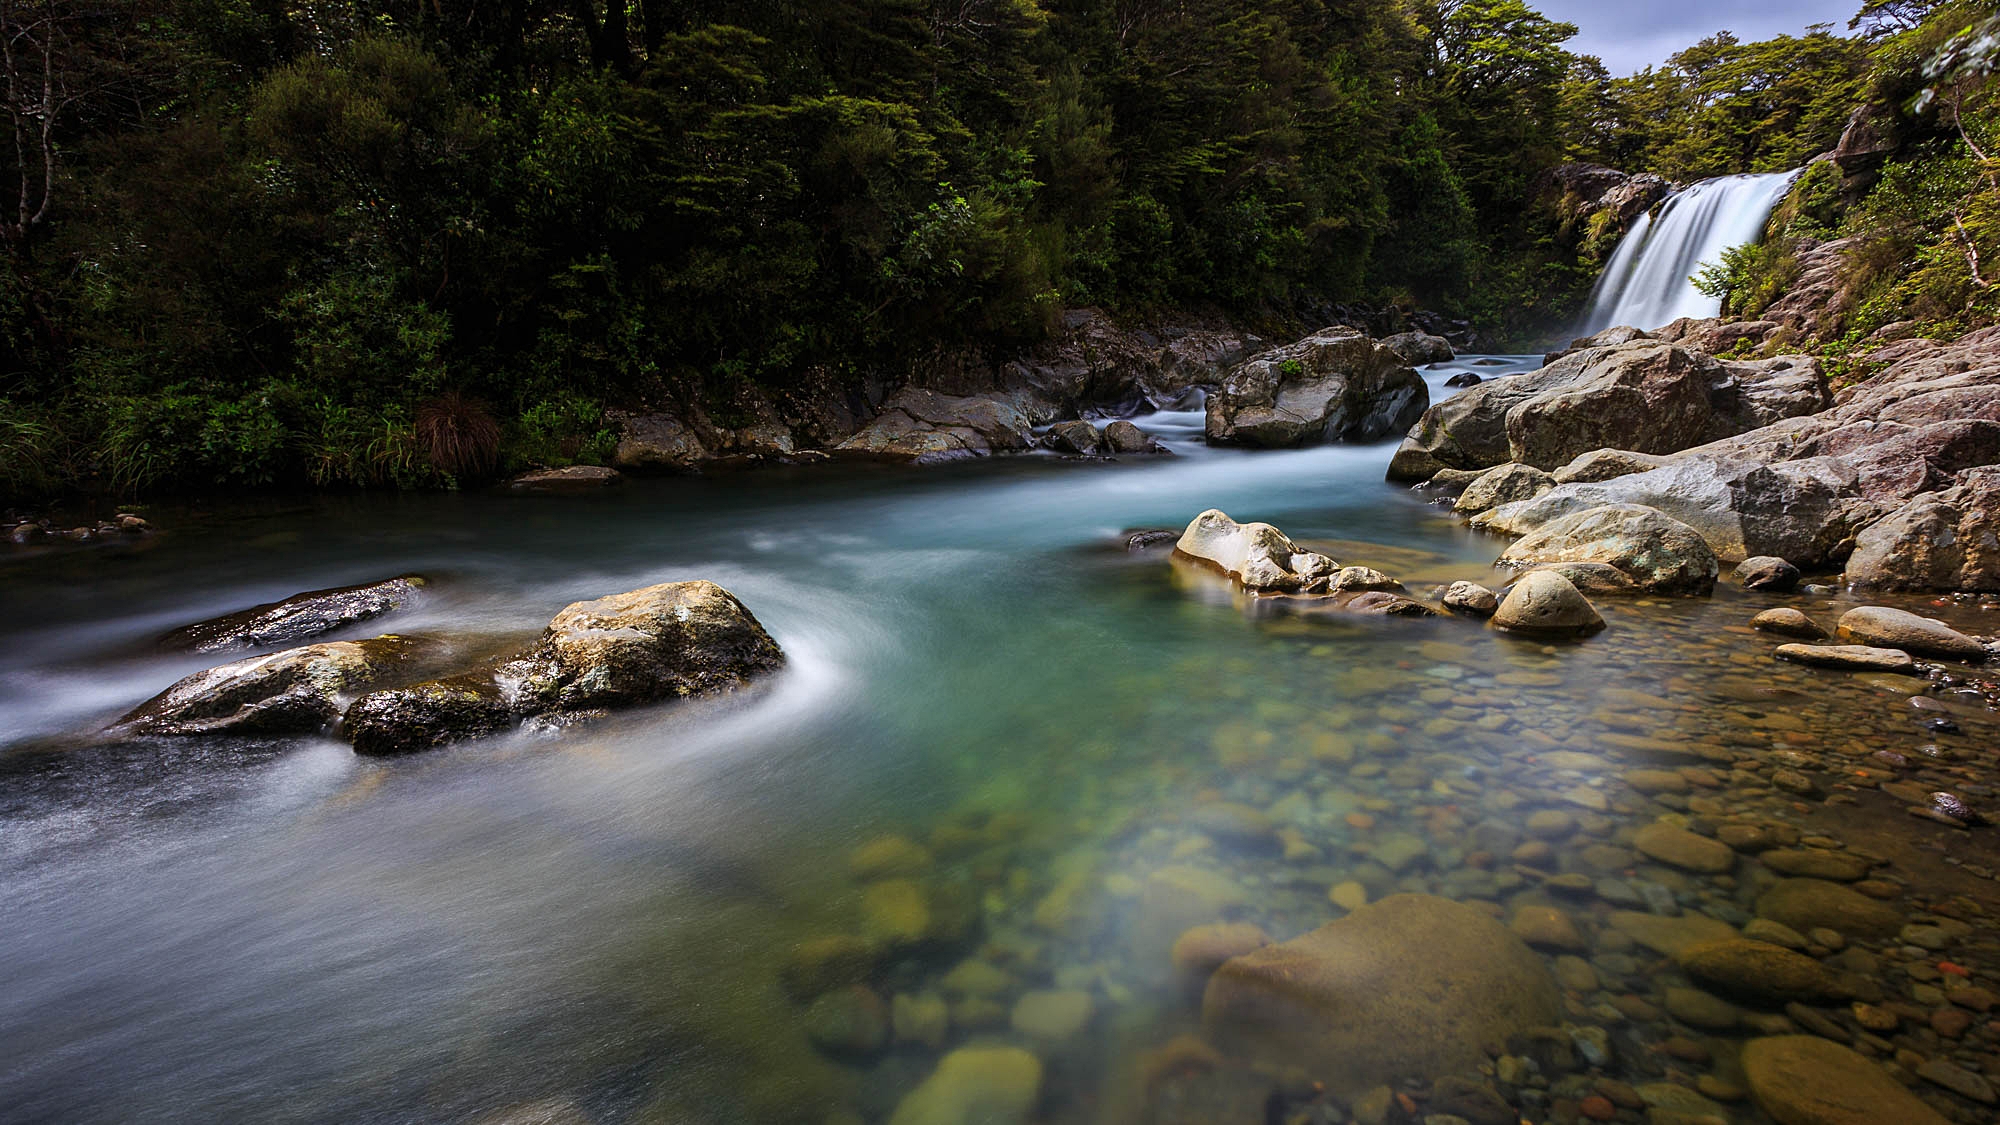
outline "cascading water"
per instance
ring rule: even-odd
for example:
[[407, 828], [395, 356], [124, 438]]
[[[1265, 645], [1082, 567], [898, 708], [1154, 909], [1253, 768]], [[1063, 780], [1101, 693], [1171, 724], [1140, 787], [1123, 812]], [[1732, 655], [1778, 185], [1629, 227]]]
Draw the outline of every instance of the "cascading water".
[[1724, 250], [1758, 241], [1771, 214], [1799, 174], [1795, 172], [1735, 175], [1701, 181], [1671, 197], [1657, 212], [1642, 216], [1621, 241], [1595, 286], [1583, 326], [1587, 334], [1622, 325], [1648, 330], [1660, 328], [1682, 317], [1712, 317], [1721, 313], [1720, 300], [1698, 292], [1690, 280], [1704, 264], [1719, 264]]

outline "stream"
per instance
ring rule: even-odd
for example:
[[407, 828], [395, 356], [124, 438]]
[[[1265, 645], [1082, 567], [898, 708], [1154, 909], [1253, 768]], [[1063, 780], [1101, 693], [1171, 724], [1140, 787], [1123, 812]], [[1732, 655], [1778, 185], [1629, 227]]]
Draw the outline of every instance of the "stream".
[[[1197, 1025], [1198, 1012], [1165, 972], [1165, 947], [1206, 908], [1146, 893], [1161, 866], [1195, 864], [1233, 882], [1224, 909], [1284, 939], [1336, 915], [1328, 889], [1347, 882], [1513, 905], [1551, 897], [1524, 865], [1620, 881], [1652, 907], [1747, 919], [1757, 879], [1696, 880], [1622, 852], [1630, 827], [1661, 815], [1786, 817], [1883, 857], [1923, 902], [1993, 901], [1991, 843], [1914, 820], [1872, 788], [1819, 810], [1726, 763], [1648, 798], [1624, 787], [1617, 768], [1542, 764], [1537, 753], [1601, 751], [1607, 734], [1854, 761], [1887, 746], [1963, 774], [2000, 731], [1982, 705], [1946, 700], [1963, 735], [1937, 736], [1908, 702], [1924, 685], [1777, 665], [1743, 622], [1774, 600], [1723, 584], [1712, 600], [1629, 599], [1601, 605], [1611, 629], [1577, 646], [1520, 642], [1463, 621], [1317, 616], [1255, 601], [1162, 550], [1127, 552], [1121, 531], [1181, 525], [1211, 506], [1396, 576], [1416, 592], [1460, 577], [1489, 582], [1499, 545], [1382, 476], [1392, 445], [1246, 453], [1203, 446], [1197, 412], [1137, 418], [1177, 456], [1087, 463], [1040, 455], [915, 468], [839, 465], [629, 482], [602, 495], [352, 495], [211, 510], [143, 543], [0, 560], [0, 1121], [883, 1122], [952, 1045], [1022, 1040], [1007, 1013], [1024, 988], [1088, 994], [1088, 1030], [1036, 1048], [1046, 1068], [1036, 1120], [1105, 1122], [1131, 1060]], [[522, 732], [399, 760], [365, 760], [334, 739], [232, 739], [90, 747], [72, 741], [214, 659], [158, 652], [153, 639], [179, 625], [291, 594], [410, 572], [435, 579], [419, 607], [346, 635], [449, 633], [497, 649], [529, 638], [565, 603], [662, 582], [707, 577], [739, 595], [788, 654], [784, 672], [737, 696], [631, 712], [553, 735]], [[971, 931], [887, 969], [880, 993], [949, 1000], [951, 1030], [842, 1054], [779, 983], [795, 945], [868, 923], [850, 853], [888, 837], [922, 844], [909, 872]], [[1644, 1048], [1670, 1034], [1618, 999], [1658, 995], [1657, 970], [1606, 922], [1618, 896], [1576, 904], [1596, 987], [1571, 989], [1572, 1017], [1605, 1016], [1623, 1050], [1608, 1072], [1636, 1088], [1670, 1078], [1675, 1060]], [[1219, 797], [1265, 814], [1302, 843], [1280, 855], [1189, 824], [1189, 809]], [[1528, 810], [1565, 808], [1581, 826], [1540, 855], [1510, 861]], [[1454, 373], [1515, 374], [1535, 357], [1469, 357], [1425, 371], [1437, 399]], [[977, 958], [1010, 981], [987, 994], [945, 975]], [[1979, 631], [1983, 609], [1969, 603], [1927, 609]]]

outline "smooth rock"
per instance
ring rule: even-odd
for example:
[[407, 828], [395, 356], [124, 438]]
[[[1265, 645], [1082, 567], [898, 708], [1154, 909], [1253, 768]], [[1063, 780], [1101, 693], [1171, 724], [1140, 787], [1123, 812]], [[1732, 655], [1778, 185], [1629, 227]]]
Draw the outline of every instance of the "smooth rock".
[[1059, 1044], [1074, 1038], [1089, 1022], [1095, 1010], [1094, 998], [1087, 992], [1076, 990], [1038, 990], [1024, 993], [1016, 1003], [1012, 1011], [1010, 1022], [1015, 1031], [1031, 1039], [1050, 1044]]
[[1549, 474], [1527, 465], [1509, 463], [1486, 470], [1467, 485], [1454, 504], [1453, 510], [1461, 515], [1470, 515], [1485, 511], [1501, 504], [1532, 499], [1555, 488], [1557, 482]]
[[1820, 667], [1857, 671], [1892, 672], [1914, 674], [1918, 671], [1915, 660], [1907, 653], [1894, 649], [1853, 645], [1828, 645], [1786, 644], [1777, 647], [1773, 654], [1779, 659]]
[[1041, 442], [1044, 448], [1071, 455], [1092, 456], [1099, 454], [1103, 450], [1104, 439], [1099, 430], [1088, 421], [1070, 420], [1053, 424], [1042, 437]]
[[1344, 1099], [1354, 1099], [1389, 1076], [1427, 1082], [1449, 1075], [1474, 1071], [1486, 1061], [1485, 1044], [1504, 1044], [1511, 1035], [1561, 1022], [1560, 993], [1541, 958], [1486, 914], [1463, 904], [1431, 896], [1402, 894], [1386, 898], [1293, 940], [1269, 946], [1226, 963], [1211, 979], [1202, 1005], [1205, 1036], [1225, 1052], [1278, 1065], [1301, 1066]]
[[1777, 849], [1762, 853], [1761, 859], [1764, 864], [1783, 875], [1821, 879], [1839, 882], [1855, 882], [1867, 877], [1873, 866], [1871, 861], [1853, 853], [1813, 848], [1803, 849]]
[[1869, 606], [1853, 609], [1842, 615], [1837, 624], [1835, 632], [1837, 638], [1851, 643], [1900, 650], [1915, 654], [1975, 663], [1985, 662], [1986, 652], [1979, 643], [1939, 621], [1895, 608]]
[[1719, 569], [1715, 554], [1696, 530], [1654, 509], [1638, 505], [1606, 505], [1556, 519], [1510, 546], [1500, 557], [1500, 564], [1517, 567], [1554, 563], [1589, 563], [1609, 565], [1645, 591], [1702, 596], [1712, 592]]
[[1478, 584], [1467, 581], [1458, 581], [1451, 584], [1445, 591], [1441, 600], [1448, 609], [1471, 616], [1480, 617], [1491, 617], [1498, 609], [1500, 597], [1491, 590]]
[[1167, 448], [1132, 422], [1121, 419], [1109, 423], [1102, 432], [1104, 446], [1112, 453], [1122, 455], [1154, 455], [1171, 453]]
[[1774, 556], [1756, 556], [1746, 559], [1737, 565], [1733, 573], [1738, 582], [1746, 588], [1759, 591], [1787, 592], [1795, 588], [1800, 581], [1801, 575], [1797, 567], [1784, 559]]
[[1685, 870], [1713, 874], [1726, 873], [1734, 867], [1736, 854], [1727, 844], [1663, 822], [1655, 822], [1640, 829], [1633, 839], [1633, 847], [1648, 857]]
[[315, 734], [334, 722], [349, 699], [417, 656], [422, 646], [405, 638], [387, 636], [365, 641], [338, 641], [304, 646], [266, 655], [248, 657], [186, 676], [120, 719], [106, 733], [112, 737], [157, 735], [184, 736], [219, 734]]
[[1846, 1047], [1817, 1036], [1794, 1035], [1753, 1039], [1744, 1047], [1740, 1061], [1755, 1104], [1781, 1125], [1948, 1125], [1947, 1120], [1914, 1095], [1872, 1061]]
[[1756, 902], [1756, 912], [1806, 934], [1821, 926], [1852, 938], [1874, 941], [1885, 940], [1896, 935], [1905, 923], [1903, 913], [1841, 884], [1806, 878], [1782, 879], [1760, 895]]
[[1587, 599], [1568, 579], [1550, 571], [1530, 571], [1511, 587], [1492, 618], [1494, 627], [1515, 632], [1566, 635], [1592, 634], [1604, 628], [1604, 621]]
[[1778, 1007], [1791, 1000], [1814, 1003], [1843, 1000], [1852, 995], [1836, 975], [1816, 960], [1778, 945], [1739, 937], [1687, 947], [1676, 956], [1677, 962], [1688, 975], [1705, 986], [1738, 1000]]
[[1256, 355], [1229, 372], [1206, 401], [1205, 436], [1210, 443], [1276, 447], [1293, 447], [1329, 441], [1376, 441], [1408, 430], [1429, 404], [1429, 389], [1420, 376], [1393, 351], [1354, 329], [1336, 325], [1290, 345]]
[[1751, 627], [1760, 631], [1812, 640], [1823, 639], [1828, 635], [1825, 630], [1804, 613], [1789, 607], [1778, 607], [1760, 612], [1750, 620]]
[[930, 1076], [900, 1102], [889, 1119], [889, 1125], [1020, 1125], [1027, 1121], [1040, 1093], [1043, 1069], [1035, 1055], [1016, 1047], [963, 1047], [945, 1056]]
[[1239, 524], [1224, 513], [1211, 508], [1192, 520], [1176, 545], [1176, 552], [1208, 563], [1241, 582], [1247, 589], [1289, 591], [1298, 590], [1318, 580], [1330, 581], [1340, 566], [1326, 556], [1300, 548], [1276, 528], [1264, 523]]

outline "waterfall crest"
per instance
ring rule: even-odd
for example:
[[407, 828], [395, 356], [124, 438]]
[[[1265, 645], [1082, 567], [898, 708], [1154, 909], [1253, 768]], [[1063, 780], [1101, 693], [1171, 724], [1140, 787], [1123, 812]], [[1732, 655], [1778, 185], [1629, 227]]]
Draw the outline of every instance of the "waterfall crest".
[[1682, 317], [1712, 317], [1720, 314], [1720, 301], [1696, 291], [1690, 279], [1705, 264], [1720, 263], [1723, 250], [1758, 241], [1771, 214], [1799, 173], [1795, 172], [1735, 175], [1701, 181], [1672, 196], [1656, 212], [1641, 216], [1619, 244], [1595, 285], [1582, 330], [1588, 335], [1620, 324], [1650, 331]]

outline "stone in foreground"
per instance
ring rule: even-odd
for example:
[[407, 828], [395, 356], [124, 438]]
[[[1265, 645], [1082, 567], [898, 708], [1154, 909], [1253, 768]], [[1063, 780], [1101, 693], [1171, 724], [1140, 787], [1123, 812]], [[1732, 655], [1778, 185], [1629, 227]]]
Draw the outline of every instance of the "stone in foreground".
[[1743, 1072], [1756, 1105], [1781, 1125], [1946, 1125], [1946, 1119], [1896, 1081], [1876, 1063], [1846, 1047], [1813, 1035], [1791, 1035], [1754, 1039], [1742, 1051]]
[[1812, 640], [1824, 639], [1827, 635], [1826, 631], [1803, 612], [1789, 607], [1778, 607], [1758, 613], [1749, 622], [1751, 627], [1760, 631]]
[[178, 629], [160, 639], [162, 647], [201, 653], [248, 648], [266, 648], [298, 643], [353, 624], [379, 617], [414, 603], [428, 582], [419, 575], [404, 575], [384, 581], [302, 593], [284, 599]]
[[1494, 626], [1509, 631], [1561, 635], [1582, 635], [1596, 632], [1606, 627], [1603, 619], [1575, 585], [1562, 575], [1549, 571], [1530, 571], [1510, 589], [1491, 619]]
[[1698, 531], [1656, 510], [1642, 505], [1606, 505], [1559, 518], [1510, 546], [1500, 557], [1501, 564], [1520, 567], [1549, 563], [1599, 563], [1611, 566], [1640, 587], [1651, 592], [1704, 596], [1712, 592], [1720, 568], [1715, 555]]
[[112, 735], [315, 734], [332, 723], [349, 697], [375, 683], [410, 658], [419, 646], [403, 638], [387, 636], [365, 641], [328, 642], [235, 661], [187, 676], [113, 724]]
[[1897, 649], [1916, 654], [1972, 663], [1985, 662], [1986, 650], [1975, 640], [1953, 629], [1941, 621], [1894, 608], [1867, 606], [1850, 610], [1839, 619], [1835, 632], [1839, 639], [1857, 644]]
[[1561, 996], [1543, 960], [1498, 922], [1475, 908], [1434, 896], [1402, 894], [1385, 898], [1291, 941], [1269, 946], [1227, 961], [1210, 980], [1202, 1007], [1206, 1037], [1227, 1053], [1281, 1066], [1297, 1066], [1347, 1100], [1391, 1079], [1430, 1082], [1449, 1075], [1475, 1072], [1487, 1060], [1485, 1045], [1505, 1043], [1510, 1036], [1562, 1022]]
[[1858, 671], [1879, 671], [1915, 674], [1918, 670], [1915, 660], [1908, 654], [1899, 650], [1857, 645], [1833, 645], [1785, 644], [1774, 650], [1777, 658], [1813, 666]]
[[889, 1119], [889, 1125], [1019, 1125], [1026, 1122], [1039, 1096], [1043, 1067], [1035, 1055], [1016, 1047], [964, 1047], [945, 1055], [931, 1075], [901, 1101]]
[[1340, 569], [1338, 564], [1326, 556], [1299, 548], [1277, 528], [1265, 523], [1239, 524], [1222, 512], [1211, 508], [1192, 520], [1176, 545], [1176, 552], [1209, 563], [1253, 590], [1296, 591], [1315, 584], [1326, 585]]

